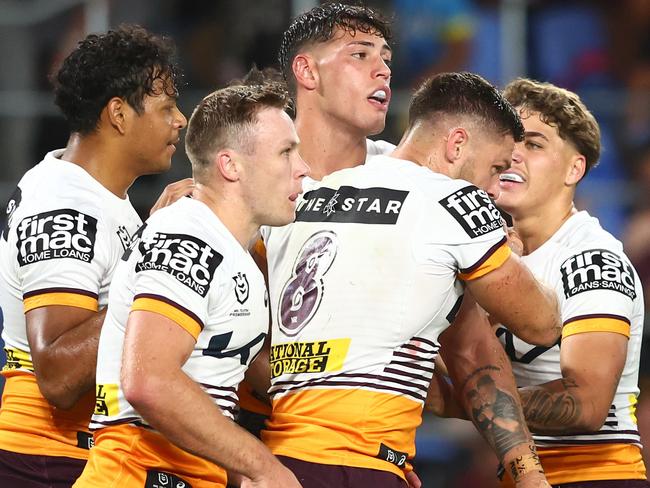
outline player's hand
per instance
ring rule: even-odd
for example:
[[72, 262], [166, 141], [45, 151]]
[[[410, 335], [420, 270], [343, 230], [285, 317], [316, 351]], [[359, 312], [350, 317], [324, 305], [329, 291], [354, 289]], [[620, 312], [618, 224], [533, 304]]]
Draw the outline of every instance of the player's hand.
[[506, 227], [507, 241], [508, 246], [511, 248], [512, 252], [519, 256], [523, 255], [524, 248], [523, 243], [520, 237], [515, 230], [511, 227]]
[[190, 195], [194, 189], [195, 183], [192, 178], [186, 178], [170, 184], [166, 186], [164, 190], [150, 211], [150, 215], [156, 211], [173, 203], [182, 197]]
[[417, 475], [414, 471], [410, 471], [406, 473], [406, 478], [409, 488], [420, 488], [423, 486], [422, 485], [421, 481]]
[[298, 481], [294, 474], [287, 468], [278, 462], [273, 468], [269, 470], [260, 477], [254, 480], [250, 479], [244, 477], [241, 484], [241, 488], [302, 488], [302, 485]]

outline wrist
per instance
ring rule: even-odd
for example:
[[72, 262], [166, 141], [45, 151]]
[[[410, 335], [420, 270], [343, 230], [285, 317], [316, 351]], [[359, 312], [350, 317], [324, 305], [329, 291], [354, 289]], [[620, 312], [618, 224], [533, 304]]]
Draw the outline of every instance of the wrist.
[[544, 471], [538, 456], [532, 445], [531, 448], [531, 452], [525, 453], [514, 457], [507, 463], [506, 468], [516, 485], [525, 478], [540, 477], [540, 479], [544, 479]]

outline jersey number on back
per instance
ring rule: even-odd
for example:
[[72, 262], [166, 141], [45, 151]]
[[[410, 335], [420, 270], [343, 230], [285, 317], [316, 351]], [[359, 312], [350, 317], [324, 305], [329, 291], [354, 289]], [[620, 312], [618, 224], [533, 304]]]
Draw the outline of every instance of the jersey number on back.
[[301, 248], [294, 266], [292, 276], [285, 285], [281, 293], [279, 315], [279, 327], [286, 335], [294, 336], [312, 319], [321, 302], [324, 290], [324, 284], [322, 278], [329, 270], [337, 254], [338, 244], [336, 234], [330, 231], [321, 231], [311, 236]]

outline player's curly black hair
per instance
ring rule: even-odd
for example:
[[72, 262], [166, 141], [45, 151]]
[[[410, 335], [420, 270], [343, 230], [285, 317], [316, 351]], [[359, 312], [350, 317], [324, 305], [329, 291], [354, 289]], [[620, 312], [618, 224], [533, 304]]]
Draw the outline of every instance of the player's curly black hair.
[[[145, 95], [161, 94], [161, 88], [171, 96], [175, 96], [180, 72], [174, 61], [175, 47], [170, 39], [155, 35], [136, 25], [123, 25], [103, 34], [90, 34], [78, 44], [77, 48], [64, 60], [59, 70], [52, 78], [55, 89], [55, 100], [69, 124], [71, 131], [86, 134], [93, 132], [97, 127], [101, 111], [110, 99], [114, 97], [124, 98], [139, 114], [144, 110], [143, 102]], [[159, 79], [163, 81], [162, 88], [160, 83], [154, 83]]]
[[409, 108], [409, 127], [419, 120], [427, 119], [434, 121], [440, 116], [449, 115], [468, 115], [478, 119], [487, 126], [493, 127], [497, 133], [513, 135], [516, 142], [522, 141], [524, 136], [524, 127], [518, 114], [513, 107], [495, 87], [479, 75], [466, 72], [440, 73], [424, 81], [412, 97]]
[[294, 19], [292, 23], [283, 34], [278, 59], [282, 73], [291, 91], [295, 92], [295, 85], [291, 66], [293, 59], [300, 50], [310, 44], [327, 42], [332, 38], [337, 28], [343, 29], [351, 33], [360, 32], [379, 35], [388, 42], [393, 38], [389, 19], [385, 17], [378, 11], [368, 7], [359, 5], [349, 5], [338, 3], [327, 3], [320, 6], [315, 7]]

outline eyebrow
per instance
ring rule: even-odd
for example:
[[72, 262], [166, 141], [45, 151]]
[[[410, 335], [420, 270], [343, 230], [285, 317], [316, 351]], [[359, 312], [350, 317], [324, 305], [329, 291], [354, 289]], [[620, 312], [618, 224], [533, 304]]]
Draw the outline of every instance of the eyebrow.
[[549, 140], [545, 135], [539, 132], [533, 131], [526, 131], [524, 135], [526, 137], [539, 137], [544, 139], [547, 141]]
[[[348, 43], [348, 46], [360, 45], [366, 47], [375, 47], [375, 43], [370, 41], [352, 41]], [[381, 47], [381, 51], [384, 52], [389, 51], [387, 52], [392, 53], [392, 48], [386, 43], [384, 43]]]

